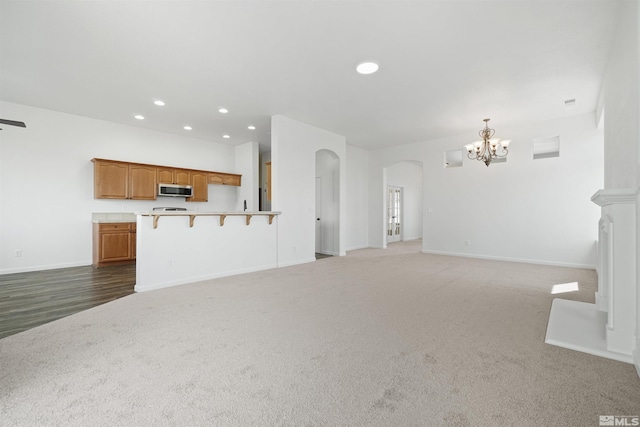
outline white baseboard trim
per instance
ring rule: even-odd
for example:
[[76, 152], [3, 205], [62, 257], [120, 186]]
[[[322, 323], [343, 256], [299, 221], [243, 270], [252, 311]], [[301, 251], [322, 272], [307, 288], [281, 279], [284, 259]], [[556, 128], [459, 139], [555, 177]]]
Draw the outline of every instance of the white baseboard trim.
[[75, 267], [88, 266], [92, 265], [92, 261], [91, 260], [87, 261], [56, 264], [42, 265], [26, 267], [11, 268], [5, 269], [0, 269], [0, 275], [9, 274], [29, 272], [38, 271], [58, 269]]
[[192, 277], [166, 282], [149, 285], [142, 287], [136, 283], [134, 287], [134, 292], [143, 292], [181, 285], [190, 284], [218, 278], [248, 273], [276, 268], [276, 264], [267, 265], [251, 268], [229, 271], [213, 274]]
[[364, 246], [356, 246], [350, 247], [346, 249], [346, 252], [357, 250], [370, 248], [370, 246], [366, 245], [362, 245]]
[[575, 268], [595, 269], [596, 265], [559, 262], [547, 260], [541, 260], [525, 259], [505, 257], [472, 254], [429, 250], [422, 250], [422, 253], [451, 256], [471, 258], [492, 260], [523, 263], [543, 265], [566, 267]]
[[280, 268], [303, 264], [316, 261], [315, 257], [311, 258], [310, 258], [284, 263], [278, 263], [277, 267]]

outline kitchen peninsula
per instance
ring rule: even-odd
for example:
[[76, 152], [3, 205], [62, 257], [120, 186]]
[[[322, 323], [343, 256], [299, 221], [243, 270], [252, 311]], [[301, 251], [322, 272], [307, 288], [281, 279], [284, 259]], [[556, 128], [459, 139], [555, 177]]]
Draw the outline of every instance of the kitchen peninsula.
[[257, 211], [253, 212], [204, 212], [194, 211], [160, 212], [136, 212], [136, 292], [145, 291], [237, 274], [262, 270], [277, 267], [277, 218], [280, 212]]

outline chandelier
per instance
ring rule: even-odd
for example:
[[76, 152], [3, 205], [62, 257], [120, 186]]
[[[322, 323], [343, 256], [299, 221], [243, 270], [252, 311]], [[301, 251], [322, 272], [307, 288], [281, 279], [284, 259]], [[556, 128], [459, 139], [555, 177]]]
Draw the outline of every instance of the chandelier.
[[479, 131], [479, 136], [483, 139], [464, 146], [468, 152], [468, 158], [484, 162], [487, 167], [491, 164], [492, 159], [506, 157], [508, 153], [508, 147], [511, 140], [501, 140], [498, 138], [493, 138], [495, 130], [488, 127], [489, 117], [483, 120], [485, 123], [485, 128]]

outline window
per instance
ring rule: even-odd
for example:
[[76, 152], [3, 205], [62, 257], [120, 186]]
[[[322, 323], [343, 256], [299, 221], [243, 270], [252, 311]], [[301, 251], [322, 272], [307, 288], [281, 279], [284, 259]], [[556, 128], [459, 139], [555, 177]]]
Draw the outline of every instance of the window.
[[560, 144], [559, 136], [553, 136], [555, 137], [539, 138], [533, 140], [533, 160], [546, 158], [559, 157], [559, 142]]
[[452, 150], [444, 152], [444, 167], [446, 168], [463, 167], [463, 155], [462, 148], [458, 150]]

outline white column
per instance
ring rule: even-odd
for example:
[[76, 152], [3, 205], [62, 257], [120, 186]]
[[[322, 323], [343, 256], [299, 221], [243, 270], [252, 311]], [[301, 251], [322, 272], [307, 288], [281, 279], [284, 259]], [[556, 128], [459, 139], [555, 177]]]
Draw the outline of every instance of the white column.
[[600, 190], [594, 194], [591, 200], [602, 208], [602, 217], [600, 223], [600, 238], [604, 237], [606, 241], [599, 241], [599, 251], [598, 270], [599, 274], [597, 300], [598, 309], [607, 311], [606, 338], [607, 350], [628, 355], [632, 355], [636, 346], [636, 327], [637, 305], [636, 274], [636, 247], [635, 216], [637, 189], [607, 189]]

